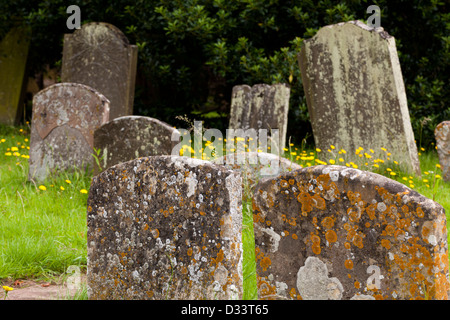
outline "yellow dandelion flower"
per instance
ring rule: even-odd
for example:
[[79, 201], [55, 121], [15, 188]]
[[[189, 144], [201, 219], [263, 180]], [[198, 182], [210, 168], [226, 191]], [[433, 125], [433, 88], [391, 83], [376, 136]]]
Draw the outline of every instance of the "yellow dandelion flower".
[[334, 150], [335, 148], [335, 146], [334, 145], [330, 145], [330, 148]]
[[372, 149], [369, 150], [371, 151], [369, 152], [374, 153], [374, 150]]
[[0, 140], [2, 143], [7, 141], [6, 140], [6, 138], [5, 140], [4, 138]]
[[405, 181], [407, 181], [409, 179], [406, 177], [401, 178]]
[[379, 168], [379, 165], [378, 164], [374, 164], [374, 167]]
[[11, 147], [11, 151], [18, 151], [18, 148], [16, 147]]
[[66, 189], [62, 186], [60, 186], [60, 190], [64, 191]]
[[393, 170], [389, 168], [385, 169], [389, 172], [391, 172]]
[[340, 163], [341, 162], [344, 162], [344, 159], [343, 158], [339, 158]]
[[7, 286], [2, 286], [3, 290], [4, 290], [7, 292], [15, 290], [11, 287]]
[[6, 151], [5, 156], [10, 156], [13, 154], [11, 152], [7, 152]]
[[38, 188], [43, 191], [47, 190], [47, 189], [44, 185], [40, 185]]
[[382, 147], [381, 146], [381, 150], [386, 152], [388, 150], [386, 148]]
[[316, 148], [316, 152], [321, 152], [322, 150], [320, 148]]
[[335, 164], [335, 160], [334, 159], [330, 159], [329, 162], [331, 164]]
[[71, 181], [67, 179], [64, 181], [69, 184], [71, 184]]
[[438, 168], [441, 168], [441, 165], [440, 164], [436, 164], [437, 169]]
[[394, 163], [394, 164], [398, 165], [399, 163], [397, 161], [393, 161]]
[[430, 181], [428, 179], [424, 179], [422, 180], [424, 183], [428, 183]]
[[441, 179], [442, 177], [438, 174], [436, 175], [435, 176], [436, 179]]
[[82, 189], [81, 188], [80, 193], [86, 194], [89, 192], [85, 189]]
[[394, 172], [390, 172], [391, 177], [392, 176], [395, 176], [397, 174]]
[[421, 151], [425, 151], [425, 150], [422, 146], [420, 149]]
[[358, 165], [354, 164], [351, 166], [356, 169], [358, 168]]
[[289, 151], [289, 149], [285, 148], [282, 149], [285, 151]]
[[346, 154], [346, 150], [342, 149], [341, 148], [341, 152], [344, 154]]

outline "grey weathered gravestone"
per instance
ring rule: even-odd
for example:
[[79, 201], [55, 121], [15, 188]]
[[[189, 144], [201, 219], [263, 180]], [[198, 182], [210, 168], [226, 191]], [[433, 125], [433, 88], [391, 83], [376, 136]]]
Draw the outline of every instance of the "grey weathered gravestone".
[[264, 299], [447, 299], [449, 291], [449, 264], [447, 238], [446, 216], [442, 206], [397, 182], [380, 175], [340, 166], [314, 166], [283, 174], [275, 178], [262, 181], [256, 186], [253, 205], [258, 295]]
[[[180, 135], [178, 130], [159, 120], [153, 118], [141, 116], [125, 116], [114, 119], [98, 128], [94, 133], [94, 148], [99, 151], [99, 157], [101, 169], [97, 166], [94, 168], [96, 173], [117, 164], [141, 157], [159, 155], [170, 155]], [[173, 134], [174, 142], [172, 139]]]
[[89, 87], [81, 84], [67, 83], [58, 83], [38, 92], [33, 99], [33, 109], [31, 127], [29, 169], [28, 180], [33, 179], [39, 181], [45, 180], [52, 172], [75, 168], [82, 169], [89, 165], [92, 169], [94, 162], [93, 155], [94, 131], [108, 121], [109, 111], [109, 102], [105, 97]]
[[90, 299], [242, 299], [242, 207], [240, 174], [203, 160], [177, 156], [151, 156], [137, 159], [111, 167], [93, 178], [88, 199], [88, 258], [87, 273], [88, 295]]
[[375, 150], [375, 157], [383, 146], [392, 154], [391, 159], [398, 161], [408, 170], [420, 175], [420, 169], [417, 150], [411, 125], [404, 85], [394, 38], [381, 28], [373, 29], [358, 20], [322, 27], [313, 38], [304, 41], [299, 57], [302, 79], [316, 146], [326, 151], [332, 145], [347, 151], [348, 156], [354, 153], [358, 147]]
[[278, 144], [281, 151], [284, 147], [286, 142], [286, 133], [288, 120], [288, 116], [290, 89], [286, 84], [276, 84], [272, 85], [264, 84], [257, 84], [252, 87], [245, 85], [241, 85], [233, 87], [232, 96], [229, 127], [232, 129], [241, 129], [246, 130], [252, 128], [257, 130], [262, 129], [266, 129], [270, 133], [270, 129], [279, 129], [279, 140]]
[[435, 134], [437, 150], [438, 154], [444, 181], [450, 181], [450, 121], [444, 121], [437, 126], [435, 130]]
[[107, 97], [110, 101], [110, 119], [133, 114], [133, 107], [137, 61], [137, 46], [131, 45], [125, 35], [117, 28], [111, 24], [105, 23], [92, 22], [84, 25], [78, 30], [71, 34], [66, 34], [64, 38], [64, 42], [61, 77], [63, 82], [71, 82], [84, 84], [93, 88]]
[[0, 123], [9, 125], [13, 125], [18, 121], [21, 114], [20, 106], [22, 90], [24, 85], [24, 78], [30, 39], [30, 34], [26, 28], [14, 28], [7, 33], [0, 43]]

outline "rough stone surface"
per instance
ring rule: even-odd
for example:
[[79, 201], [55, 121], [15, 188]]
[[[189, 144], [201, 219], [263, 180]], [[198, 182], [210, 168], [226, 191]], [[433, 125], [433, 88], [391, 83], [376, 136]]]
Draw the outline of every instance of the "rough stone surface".
[[241, 237], [242, 223], [241, 182], [240, 174], [203, 160], [177, 156], [153, 156], [133, 160], [109, 168], [93, 178], [88, 199], [88, 269], [87, 274], [88, 294], [90, 299], [242, 299], [242, 242]]
[[[171, 140], [173, 134], [180, 137], [178, 130], [161, 121], [153, 118], [141, 116], [125, 116], [114, 119], [97, 129], [94, 133], [94, 149], [100, 149], [100, 165], [103, 170], [119, 163], [135, 159], [140, 157], [160, 155], [170, 155], [178, 139]], [[99, 169], [97, 165], [95, 169], [97, 173]]]
[[93, 88], [107, 97], [110, 101], [110, 119], [114, 119], [118, 117], [133, 114], [133, 107], [137, 61], [137, 46], [131, 45], [126, 37], [119, 29], [112, 25], [107, 23], [92, 22], [84, 25], [78, 30], [71, 34], [66, 34], [64, 38], [64, 42], [61, 77], [63, 82], [71, 82], [84, 84]]
[[283, 174], [275, 178], [265, 179], [256, 186], [253, 204], [258, 295], [263, 299], [447, 299], [449, 291], [449, 266], [447, 240], [446, 215], [442, 206], [397, 182], [376, 174], [340, 166], [314, 166]]
[[450, 121], [444, 121], [437, 126], [435, 130], [436, 144], [440, 163], [444, 181], [450, 182]]
[[345, 149], [350, 156], [359, 147], [375, 150], [377, 156], [381, 147], [386, 148], [392, 154], [391, 158], [397, 161], [408, 170], [420, 175], [420, 169], [417, 150], [407, 105], [405, 90], [394, 38], [381, 28], [373, 29], [358, 20], [322, 27], [313, 38], [304, 41], [299, 57], [302, 79], [316, 146], [323, 150], [329, 149], [331, 145]]
[[251, 185], [258, 182], [262, 178], [266, 178], [272, 176], [276, 176], [281, 173], [301, 169], [302, 167], [298, 164], [287, 159], [270, 153], [260, 152], [246, 152], [242, 153], [232, 153], [212, 160], [213, 163], [223, 165], [232, 170], [237, 170], [241, 172], [244, 181]]
[[279, 129], [279, 140], [280, 151], [285, 146], [289, 104], [290, 88], [287, 84], [276, 84], [272, 85], [264, 84], [257, 84], [252, 87], [245, 85], [241, 85], [233, 87], [232, 96], [229, 127], [232, 129], [241, 129], [246, 130], [252, 128], [257, 130], [262, 129], [270, 130], [271, 129]]
[[90, 87], [81, 84], [67, 83], [59, 83], [46, 88], [35, 95], [33, 99], [33, 110], [31, 126], [29, 169], [28, 178], [39, 181], [46, 179], [52, 172], [75, 168], [81, 169], [88, 165], [92, 168], [93, 160], [94, 131], [108, 121], [109, 111], [109, 101], [103, 96]]
[[20, 105], [22, 90], [24, 82], [24, 77], [29, 46], [30, 38], [29, 32], [23, 28], [15, 28], [8, 32], [0, 43], [0, 123], [10, 125], [14, 125], [18, 118], [21, 114]]

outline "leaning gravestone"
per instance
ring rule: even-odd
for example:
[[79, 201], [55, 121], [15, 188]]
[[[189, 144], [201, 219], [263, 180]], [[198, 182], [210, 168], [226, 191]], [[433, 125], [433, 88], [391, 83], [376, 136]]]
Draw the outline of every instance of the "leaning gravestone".
[[276, 84], [272, 85], [262, 84], [257, 84], [252, 87], [245, 85], [241, 85], [233, 87], [232, 96], [229, 127], [232, 129], [240, 129], [247, 130], [251, 128], [256, 130], [263, 129], [268, 130], [269, 134], [271, 129], [279, 129], [279, 142], [276, 144], [280, 146], [280, 150], [284, 148], [286, 141], [286, 136], [288, 116], [290, 89], [286, 84]]
[[81, 84], [67, 83], [58, 83], [38, 92], [33, 99], [33, 109], [31, 127], [29, 169], [28, 180], [44, 181], [52, 172], [76, 168], [81, 169], [93, 165], [94, 161], [93, 155], [94, 131], [108, 121], [109, 111], [109, 102], [105, 97], [89, 87]]
[[19, 119], [21, 114], [20, 105], [22, 90], [24, 83], [25, 70], [30, 40], [30, 33], [24, 28], [14, 28], [6, 34], [0, 43], [0, 123], [10, 125], [14, 125]]
[[105, 23], [92, 22], [84, 25], [78, 30], [71, 34], [66, 34], [64, 38], [64, 42], [61, 77], [63, 82], [69, 82], [85, 84], [93, 88], [107, 97], [110, 101], [110, 119], [133, 114], [133, 107], [137, 61], [137, 46], [131, 45], [125, 35], [117, 28], [111, 24]]
[[340, 166], [315, 166], [283, 174], [275, 178], [262, 181], [256, 188], [253, 202], [258, 294], [261, 299], [447, 299], [450, 287], [448, 278], [449, 266], [447, 239], [446, 216], [442, 206], [397, 182], [380, 175]]
[[439, 160], [443, 174], [444, 181], [450, 182], [450, 121], [444, 121], [437, 126], [435, 130], [436, 143]]
[[91, 299], [242, 299], [242, 218], [241, 179], [240, 174], [203, 160], [177, 156], [153, 156], [132, 160], [109, 168], [93, 178], [88, 199], [88, 255], [87, 276], [88, 294]]
[[411, 125], [404, 85], [395, 44], [395, 39], [381, 28], [373, 29], [358, 20], [322, 27], [313, 38], [304, 41], [299, 57], [302, 79], [316, 146], [326, 151], [332, 145], [347, 151], [348, 156], [358, 148], [373, 149], [376, 153], [372, 156], [376, 157], [381, 148], [385, 148], [392, 154], [391, 159], [398, 161], [408, 170], [420, 175], [420, 169], [417, 150]]
[[[103, 125], [94, 132], [94, 148], [99, 151], [100, 165], [102, 170], [106, 169], [114, 165], [141, 157], [159, 155], [170, 155], [180, 135], [178, 130], [159, 120], [153, 118], [141, 116], [125, 116], [114, 119]], [[97, 172], [100, 170], [97, 165], [94, 170]], [[175, 138], [172, 142], [172, 134]]]

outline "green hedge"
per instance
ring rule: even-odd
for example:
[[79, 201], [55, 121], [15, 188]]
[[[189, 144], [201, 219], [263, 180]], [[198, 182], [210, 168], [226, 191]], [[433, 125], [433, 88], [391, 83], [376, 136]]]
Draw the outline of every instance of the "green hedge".
[[[206, 125], [223, 129], [227, 126], [231, 89], [236, 84], [247, 84], [285, 82], [291, 84], [291, 95], [288, 133], [298, 144], [306, 135], [312, 143], [310, 125], [296, 56], [303, 39], [313, 36], [320, 27], [329, 24], [357, 19], [366, 21], [370, 14], [366, 13], [366, 7], [376, 3], [381, 9], [381, 24], [396, 40], [406, 88], [412, 123], [418, 145], [428, 147], [434, 140], [433, 130], [439, 122], [450, 119], [450, 102], [448, 85], [449, 65], [449, 5], [443, 1], [391, 1], [337, 1], [217, 0], [168, 0], [164, 1], [146, 0], [93, 0], [75, 1], [69, 3], [80, 6], [82, 22], [101, 21], [112, 23], [123, 31], [131, 41], [139, 46], [139, 67], [135, 103], [135, 113], [156, 117], [178, 126], [187, 126], [175, 116], [185, 114], [190, 118], [205, 119]], [[60, 0], [37, 1], [29, 0], [0, 0], [0, 37], [15, 23], [27, 23], [34, 29], [29, 62], [33, 72], [41, 70], [46, 64], [60, 66], [63, 34], [70, 32], [66, 27], [68, 2]]]

